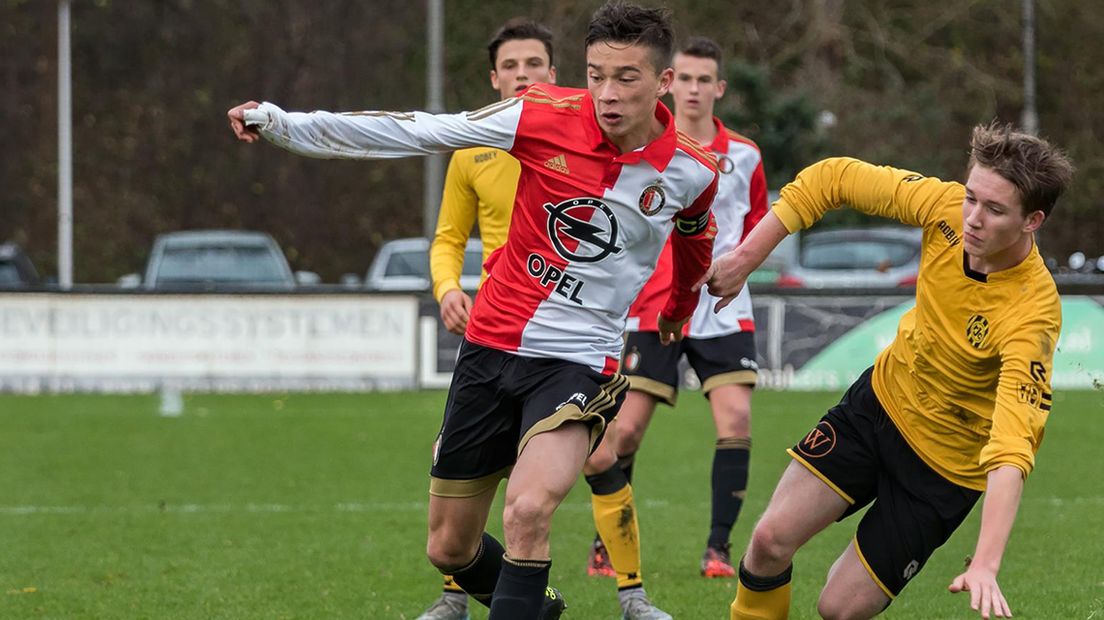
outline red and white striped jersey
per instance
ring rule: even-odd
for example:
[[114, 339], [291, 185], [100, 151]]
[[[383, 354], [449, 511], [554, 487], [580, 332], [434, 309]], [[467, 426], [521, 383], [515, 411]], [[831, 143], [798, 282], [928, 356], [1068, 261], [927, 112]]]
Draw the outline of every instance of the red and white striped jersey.
[[[719, 119], [713, 118], [718, 134], [708, 148], [716, 154], [720, 174], [713, 212], [718, 228], [712, 255], [718, 257], [736, 247], [768, 211], [768, 194], [760, 151], [754, 142], [723, 126]], [[699, 290], [699, 301], [691, 319], [684, 329], [685, 335], [695, 338], [712, 338], [743, 331], [754, 331], [751, 299], [746, 286], [721, 313], [714, 313], [713, 308], [719, 299], [709, 294], [704, 286]], [[670, 248], [664, 248], [655, 272], [631, 307], [627, 324], [628, 331], [658, 331], [656, 319], [670, 288], [672, 275]]]
[[659, 103], [654, 114], [666, 129], [660, 137], [633, 152], [621, 153], [604, 135], [597, 124], [592, 99], [587, 91], [540, 84], [532, 86], [521, 95], [470, 113], [433, 115], [419, 112], [288, 113], [269, 103], [245, 112], [246, 123], [257, 126], [268, 140], [288, 150], [312, 157], [365, 159], [409, 156], [479, 146], [507, 149], [522, 165], [507, 243], [487, 259], [488, 278], [476, 298], [465, 337], [475, 343], [528, 357], [547, 357], [576, 362], [609, 374], [616, 371], [628, 308], [651, 273], [669, 236], [673, 238], [672, 285], [661, 307], [665, 317], [678, 320], [692, 314], [699, 296], [689, 289], [710, 264], [714, 230], [710, 208], [717, 189], [716, 159], [700, 145], [676, 132], [671, 112]]

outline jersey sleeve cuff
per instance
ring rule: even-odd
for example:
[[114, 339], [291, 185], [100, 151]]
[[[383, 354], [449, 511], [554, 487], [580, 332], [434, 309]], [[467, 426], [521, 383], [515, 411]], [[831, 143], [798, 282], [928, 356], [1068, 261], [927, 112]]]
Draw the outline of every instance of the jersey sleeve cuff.
[[446, 293], [452, 290], [462, 289], [457, 279], [446, 279], [434, 284], [434, 296], [438, 303], [440, 303]]
[[985, 471], [987, 475], [993, 471], [1003, 466], [1013, 466], [1020, 470], [1022, 479], [1026, 480], [1032, 468], [1032, 463], [1023, 459], [1008, 458], [997, 461], [992, 461], [985, 466]]
[[266, 102], [258, 108], [243, 110], [243, 121], [246, 126], [255, 126], [263, 129], [267, 127], [270, 121], [270, 116], [267, 107], [273, 105]]
[[781, 197], [774, 204], [772, 209], [775, 214], [783, 224], [789, 233], [797, 232], [803, 228], [803, 223], [800, 214]]

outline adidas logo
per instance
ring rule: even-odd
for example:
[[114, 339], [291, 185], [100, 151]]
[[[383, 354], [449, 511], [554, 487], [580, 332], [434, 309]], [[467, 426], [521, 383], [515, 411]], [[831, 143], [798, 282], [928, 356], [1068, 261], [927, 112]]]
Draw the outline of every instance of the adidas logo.
[[544, 162], [544, 166], [550, 169], [565, 175], [569, 175], [570, 173], [567, 164], [565, 154], [560, 154]]

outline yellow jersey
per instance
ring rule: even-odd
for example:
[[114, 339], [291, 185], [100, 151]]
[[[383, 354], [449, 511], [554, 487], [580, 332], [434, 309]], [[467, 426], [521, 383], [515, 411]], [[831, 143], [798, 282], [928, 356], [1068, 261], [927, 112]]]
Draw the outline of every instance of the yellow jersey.
[[1050, 383], [1053, 355], [1061, 327], [1060, 299], [1055, 285], [1034, 244], [1026, 259], [1014, 267], [986, 275], [970, 270], [962, 245], [964, 186], [889, 167], [880, 167], [853, 159], [837, 158], [820, 162], [802, 171], [794, 182], [784, 188], [773, 210], [790, 232], [813, 225], [827, 210], [847, 204], [865, 213], [892, 218], [923, 229], [922, 255], [914, 307], [901, 318], [895, 339], [875, 360], [872, 382], [877, 397], [908, 443], [931, 468], [953, 483], [976, 490], [985, 490], [987, 473], [1001, 465], [1014, 465], [1026, 475], [1032, 470], [1052, 401]]
[[483, 261], [506, 241], [520, 173], [520, 163], [505, 151], [493, 148], [478, 147], [455, 151], [448, 166], [436, 231], [430, 250], [430, 263], [434, 295], [438, 302], [450, 290], [459, 289], [466, 243], [477, 220], [483, 245]]

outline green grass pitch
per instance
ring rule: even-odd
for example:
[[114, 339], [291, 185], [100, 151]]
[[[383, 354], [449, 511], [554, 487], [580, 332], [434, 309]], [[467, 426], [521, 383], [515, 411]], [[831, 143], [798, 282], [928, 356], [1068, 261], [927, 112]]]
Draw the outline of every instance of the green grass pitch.
[[[445, 394], [441, 392], [350, 395], [187, 395], [182, 417], [160, 418], [156, 396], [0, 396], [0, 618], [371, 618], [414, 618], [439, 592], [440, 578], [424, 557], [428, 464]], [[1099, 450], [1104, 443], [1104, 392], [1058, 392], [1036, 469], [1030, 478], [1000, 578], [1015, 615], [1024, 618], [1100, 618], [1104, 616], [1104, 479]], [[696, 573], [708, 526], [712, 426], [705, 400], [687, 393], [676, 410], [661, 409], [637, 459], [636, 488], [642, 531], [646, 586], [654, 601], [680, 619], [726, 618], [735, 587], [731, 580], [704, 580]], [[759, 392], [754, 399], [752, 479], [745, 508], [731, 539], [741, 549], [788, 459], [784, 453], [837, 398], [839, 394]], [[568, 618], [619, 618], [613, 580], [585, 577], [585, 554], [593, 534], [587, 486], [579, 483], [554, 519], [552, 580], [569, 600]], [[967, 598], [944, 591], [974, 546], [980, 510], [975, 512], [886, 613], [889, 618], [970, 618]], [[827, 570], [854, 531], [854, 517], [816, 538], [796, 557], [793, 618], [815, 618], [815, 600]], [[498, 503], [489, 530], [501, 534]], [[473, 619], [485, 618], [485, 611], [473, 608]]]

